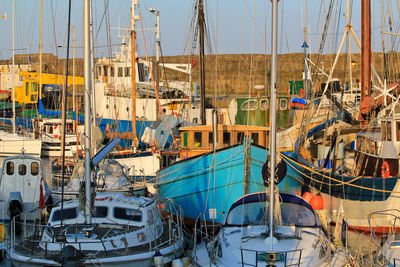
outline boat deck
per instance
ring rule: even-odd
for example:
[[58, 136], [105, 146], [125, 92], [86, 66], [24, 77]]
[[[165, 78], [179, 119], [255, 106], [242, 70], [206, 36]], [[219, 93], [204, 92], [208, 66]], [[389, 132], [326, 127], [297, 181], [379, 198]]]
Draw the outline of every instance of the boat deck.
[[[87, 259], [94, 258], [104, 258], [138, 254], [154, 251], [155, 247], [161, 249], [170, 245], [168, 241], [170, 237], [169, 233], [168, 224], [164, 223], [163, 226], [163, 232], [161, 236], [155, 240], [141, 245], [115, 249], [111, 250], [88, 250], [76, 251], [75, 256]], [[51, 251], [40, 247], [40, 244], [46, 244], [41, 241], [41, 236], [33, 235], [14, 245], [14, 252], [23, 256], [28, 257], [37, 258], [56, 261], [56, 262], [60, 262], [62, 255], [62, 251]], [[110, 238], [113, 234], [110, 234], [110, 228], [102, 227], [98, 227], [95, 233], [99, 235], [98, 241], [102, 243], [102, 238], [107, 237], [109, 238], [103, 242], [109, 242]], [[65, 241], [64, 246], [72, 245], [76, 245], [80, 246], [84, 242], [69, 243]], [[171, 244], [178, 242], [179, 238], [172, 236]], [[126, 229], [126, 231], [137, 230], [137, 226], [136, 229]], [[121, 240], [115, 240], [118, 241], [123, 241], [123, 237]], [[57, 241], [53, 242], [48, 242], [53, 244]]]

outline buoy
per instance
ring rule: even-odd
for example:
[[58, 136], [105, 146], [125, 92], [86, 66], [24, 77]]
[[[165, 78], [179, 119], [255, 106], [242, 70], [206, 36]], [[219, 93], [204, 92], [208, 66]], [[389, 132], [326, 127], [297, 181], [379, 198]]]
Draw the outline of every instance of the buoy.
[[322, 196], [319, 194], [318, 194], [314, 196], [310, 199], [309, 203], [315, 211], [316, 210], [322, 210], [324, 206], [324, 202]]
[[158, 249], [155, 254], [153, 260], [154, 258], [154, 263], [155, 267], [160, 267], [164, 266], [163, 260], [163, 256], [159, 251]]
[[309, 203], [311, 199], [313, 196], [310, 192], [305, 192], [302, 197], [303, 197], [304, 200]]
[[5, 241], [6, 233], [6, 228], [4, 224], [0, 224], [0, 242], [4, 242]]
[[390, 172], [389, 165], [387, 161], [384, 161], [381, 168], [381, 174], [382, 178], [386, 178], [390, 177]]

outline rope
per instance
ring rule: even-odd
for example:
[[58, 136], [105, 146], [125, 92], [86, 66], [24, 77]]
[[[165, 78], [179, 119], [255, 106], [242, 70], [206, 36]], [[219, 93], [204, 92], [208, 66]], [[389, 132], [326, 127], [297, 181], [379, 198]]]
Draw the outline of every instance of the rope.
[[141, 12], [139, 11], [141, 25], [143, 37], [146, 53], [146, 58], [148, 62], [150, 70], [151, 78], [156, 95], [157, 103], [159, 106], [160, 111], [166, 124], [169, 131], [173, 140], [173, 143], [176, 143], [176, 138], [175, 140], [174, 135], [166, 119], [165, 113], [163, 112], [161, 103], [160, 102], [159, 94], [157, 86], [156, 86], [154, 78], [152, 69], [152, 65], [150, 62], [150, 60], [148, 52], [147, 45], [144, 32], [144, 28], [143, 25]]
[[[296, 162], [287, 156], [283, 154], [281, 154], [281, 155], [287, 164], [299, 173], [312, 180], [319, 183], [332, 186], [348, 185], [354, 187], [367, 190], [386, 193], [393, 193], [400, 194], [400, 191], [395, 191], [380, 189], [368, 188], [368, 187], [352, 184], [352, 182], [364, 177], [358, 176], [351, 180], [347, 182], [344, 182], [339, 180], [332, 177], [327, 176], [317, 171], [313, 168], [307, 166], [303, 164]], [[299, 170], [293, 165], [289, 163], [289, 161], [298, 165], [301, 167], [321, 176], [330, 180], [337, 182], [339, 184], [331, 184], [324, 182], [323, 182], [312, 177], [307, 175]]]

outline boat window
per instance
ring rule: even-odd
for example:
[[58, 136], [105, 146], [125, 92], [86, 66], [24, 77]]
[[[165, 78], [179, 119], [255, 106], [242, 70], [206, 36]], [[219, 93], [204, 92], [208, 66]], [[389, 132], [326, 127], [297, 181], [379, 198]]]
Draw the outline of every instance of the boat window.
[[130, 77], [130, 67], [125, 67], [125, 77]]
[[237, 135], [237, 141], [238, 143], [242, 143], [244, 139], [244, 132], [238, 132]]
[[115, 74], [114, 67], [110, 67], [110, 77], [114, 77]]
[[73, 219], [77, 217], [77, 209], [75, 208], [67, 208], [69, 209], [57, 210], [53, 213], [52, 221], [58, 221], [68, 219]]
[[118, 67], [118, 77], [123, 77], [123, 68], [122, 67]]
[[254, 144], [258, 144], [258, 142], [259, 134], [257, 133], [252, 133], [251, 136], [252, 141]]
[[[229, 212], [226, 223], [228, 225], [239, 225], [243, 226], [248, 225], [260, 225], [268, 223], [269, 213], [269, 208], [266, 209], [266, 202], [261, 201], [259, 202], [255, 202], [247, 203], [237, 206]], [[284, 225], [293, 225], [307, 227], [311, 227], [316, 226], [316, 219], [314, 214], [312, 210], [305, 206], [298, 204], [284, 202], [286, 203], [281, 203], [281, 207], [282, 221]]]
[[34, 82], [32, 82], [32, 85], [31, 92], [37, 92], [38, 90], [38, 84]]
[[280, 109], [281, 110], [287, 110], [288, 106], [288, 102], [287, 99], [280, 99], [279, 103]]
[[153, 214], [151, 209], [149, 209], [147, 213], [148, 219], [148, 223], [151, 227], [154, 223], [154, 219]]
[[251, 100], [248, 100], [242, 103], [240, 109], [243, 111], [247, 111], [256, 110], [258, 105], [258, 104], [257, 100], [253, 99], [249, 99]]
[[26, 175], [26, 165], [24, 164], [20, 164], [18, 167], [18, 171], [19, 175]]
[[14, 173], [14, 163], [9, 161], [8, 163], [7, 161], [6, 167], [6, 171], [7, 175], [13, 175]]
[[260, 104], [260, 109], [263, 110], [267, 110], [269, 107], [269, 100], [267, 99], [261, 99]]
[[223, 132], [223, 144], [228, 144], [229, 146], [230, 142], [230, 133], [228, 132]]
[[98, 68], [98, 76], [101, 76], [101, 72], [102, 66], [98, 66], [97, 70]]
[[114, 208], [114, 217], [118, 219], [123, 219], [127, 220], [140, 222], [142, 219], [142, 215], [141, 211], [133, 209], [121, 208], [118, 207]]
[[31, 175], [35, 176], [38, 175], [39, 171], [39, 166], [38, 162], [32, 162], [31, 165]]
[[202, 133], [200, 132], [194, 132], [194, 147], [201, 147], [202, 145]]
[[49, 133], [52, 134], [53, 132], [53, 126], [50, 126], [49, 129]]
[[108, 208], [107, 207], [97, 206], [96, 205], [93, 217], [95, 217], [102, 218], [107, 217], [108, 212]]
[[108, 70], [107, 66], [105, 66], [103, 67], [104, 75], [102, 76], [108, 76], [107, 70]]
[[385, 141], [390, 141], [392, 140], [391, 133], [391, 122], [383, 121], [381, 122], [382, 132], [382, 140]]
[[26, 96], [29, 95], [29, 86], [30, 82], [26, 82], [25, 87], [26, 93], [25, 91]]
[[184, 132], [183, 135], [183, 142], [182, 146], [185, 147], [189, 146], [188, 145], [188, 132]]
[[396, 136], [398, 142], [399, 140], [400, 142], [400, 122], [397, 122], [397, 138]]
[[209, 132], [208, 137], [208, 142], [209, 144], [213, 144], [213, 132]]

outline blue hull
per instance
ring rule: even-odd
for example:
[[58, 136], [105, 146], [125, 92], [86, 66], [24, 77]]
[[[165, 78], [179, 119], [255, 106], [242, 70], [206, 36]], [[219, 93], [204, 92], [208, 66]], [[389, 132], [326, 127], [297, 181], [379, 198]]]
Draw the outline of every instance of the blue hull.
[[[266, 150], [260, 146], [250, 145], [250, 174], [248, 188], [248, 192], [244, 191], [245, 184], [244, 178], [245, 148], [242, 144], [218, 150], [215, 155], [215, 161], [213, 152], [180, 161], [160, 171], [157, 175], [156, 185], [158, 197], [172, 199], [174, 203], [182, 207], [185, 219], [191, 219], [195, 220], [202, 214], [207, 221], [211, 221], [209, 214], [209, 209], [216, 209], [217, 216], [214, 222], [222, 223], [229, 209], [234, 202], [245, 194], [263, 191], [265, 188], [261, 173], [262, 167], [265, 161], [266, 155]], [[278, 186], [280, 190], [286, 192], [300, 192], [301, 188], [302, 182], [295, 179], [291, 179], [289, 174]]]

